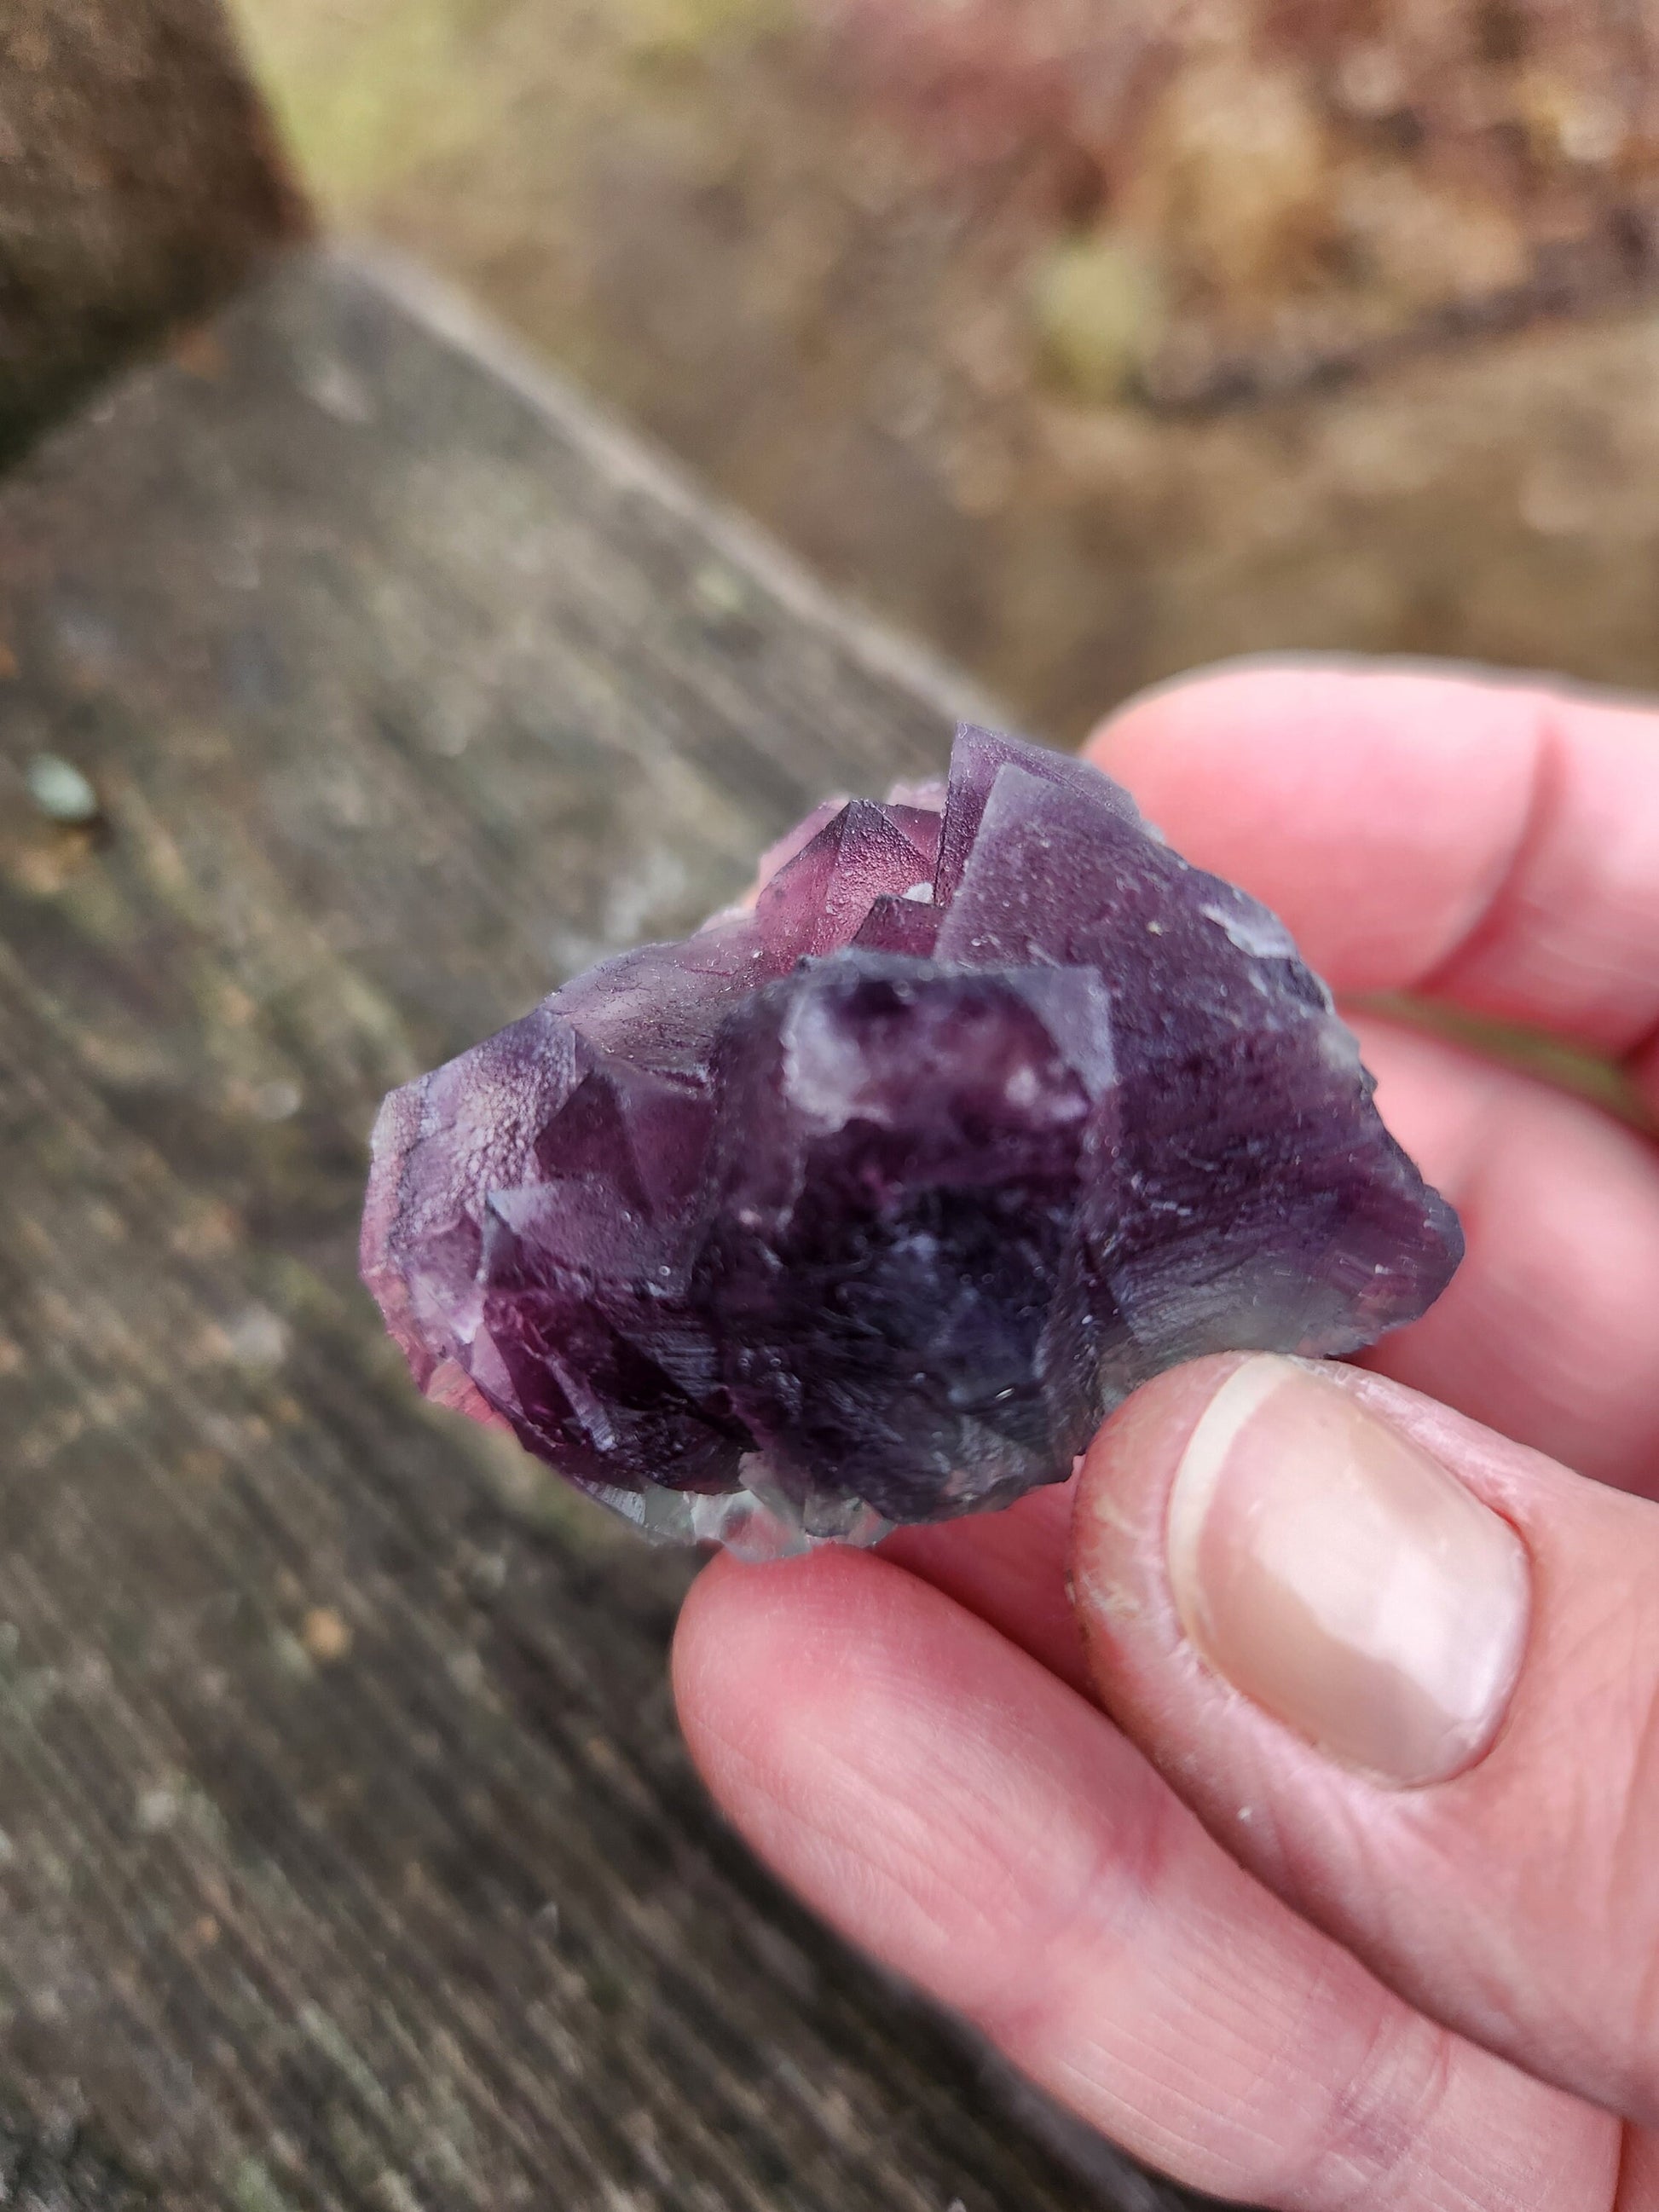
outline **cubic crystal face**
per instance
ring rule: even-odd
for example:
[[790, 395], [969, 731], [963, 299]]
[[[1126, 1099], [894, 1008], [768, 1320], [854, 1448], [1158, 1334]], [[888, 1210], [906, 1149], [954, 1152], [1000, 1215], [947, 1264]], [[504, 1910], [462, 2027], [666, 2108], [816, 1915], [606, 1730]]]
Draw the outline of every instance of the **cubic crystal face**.
[[651, 1533], [763, 1553], [994, 1507], [1065, 1474], [1103, 1413], [1160, 1369], [1206, 1352], [1246, 1348], [1341, 1354], [1419, 1315], [1445, 1285], [1462, 1252], [1456, 1218], [1382, 1127], [1354, 1040], [1276, 918], [1239, 890], [1182, 861], [1098, 770], [1012, 738], [967, 726], [957, 733], [948, 782], [821, 808], [768, 856], [753, 909], [721, 914], [683, 943], [644, 946], [583, 974], [495, 1037], [387, 1097], [377, 1123], [362, 1249], [364, 1278], [428, 1395], [510, 1427], [526, 1448]]

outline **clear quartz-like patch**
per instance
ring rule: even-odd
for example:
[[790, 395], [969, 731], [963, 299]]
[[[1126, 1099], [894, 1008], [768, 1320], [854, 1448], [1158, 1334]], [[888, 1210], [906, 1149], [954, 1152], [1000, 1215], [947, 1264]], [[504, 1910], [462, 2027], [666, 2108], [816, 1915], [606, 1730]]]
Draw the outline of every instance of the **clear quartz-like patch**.
[[1156, 1371], [1206, 1352], [1243, 1348], [1341, 1354], [1421, 1314], [1447, 1282], [1462, 1251], [1456, 1218], [1384, 1129], [1354, 1042], [1276, 916], [1171, 851], [1115, 785], [1081, 762], [971, 726], [957, 732], [948, 783], [897, 787], [885, 802], [827, 802], [766, 856], [753, 908], [722, 914], [681, 944], [648, 945], [588, 970], [509, 1028], [387, 1098], [377, 1124], [362, 1240], [363, 1274], [422, 1388], [441, 1402], [511, 1428], [524, 1445], [652, 1536], [769, 1556], [815, 1541], [872, 1542], [892, 1526], [994, 1507], [1064, 1475], [1102, 1414]]

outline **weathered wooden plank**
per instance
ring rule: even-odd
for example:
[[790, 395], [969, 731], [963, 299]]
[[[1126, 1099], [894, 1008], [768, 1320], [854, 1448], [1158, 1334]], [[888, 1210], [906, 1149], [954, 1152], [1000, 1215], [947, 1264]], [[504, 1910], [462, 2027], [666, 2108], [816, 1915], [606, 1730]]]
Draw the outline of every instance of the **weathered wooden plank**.
[[243, 70], [218, 0], [9, 0], [0, 26], [0, 455], [15, 446], [113, 362], [227, 295], [264, 255], [305, 228], [301, 201], [283, 167], [264, 112]]
[[[386, 1085], [486, 1031], [597, 951], [685, 924], [741, 883], [756, 848], [812, 797], [937, 763], [964, 696], [952, 680], [845, 615], [587, 412], [375, 270], [307, 257], [190, 349], [40, 450], [0, 504], [0, 2079], [57, 2159], [102, 2160], [88, 2203], [276, 2208], [546, 2205], [567, 2212], [1031, 2212], [1176, 2201], [1097, 2152], [1091, 2183], [1007, 2110], [975, 2057], [779, 1897], [712, 1815], [677, 1745], [662, 1658], [688, 1562], [645, 1549], [488, 1437], [420, 1406], [355, 1280], [353, 1243], [368, 1116]], [[48, 753], [92, 779], [101, 818], [77, 827], [46, 817]]]

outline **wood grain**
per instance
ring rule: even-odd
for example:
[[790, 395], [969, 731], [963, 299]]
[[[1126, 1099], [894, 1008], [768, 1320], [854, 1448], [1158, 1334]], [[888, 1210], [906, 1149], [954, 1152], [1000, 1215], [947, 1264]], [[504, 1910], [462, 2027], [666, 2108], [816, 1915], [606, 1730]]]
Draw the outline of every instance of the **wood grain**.
[[[677, 1742], [662, 1661], [689, 1562], [642, 1547], [503, 1445], [421, 1406], [355, 1279], [353, 1247], [368, 1120], [385, 1087], [490, 1030], [594, 953], [686, 923], [738, 889], [757, 848], [812, 798], [933, 766], [969, 697], [955, 680], [845, 613], [593, 415], [382, 267], [307, 254], [190, 348], [39, 450], [0, 503], [0, 2076], [50, 2205], [555, 2209], [575, 2212], [1039, 2212], [1183, 2201], [1009, 2102], [968, 2045], [854, 1959], [776, 1892], [712, 1814]], [[51, 752], [93, 780], [101, 817], [67, 826], [30, 803], [29, 765]]]

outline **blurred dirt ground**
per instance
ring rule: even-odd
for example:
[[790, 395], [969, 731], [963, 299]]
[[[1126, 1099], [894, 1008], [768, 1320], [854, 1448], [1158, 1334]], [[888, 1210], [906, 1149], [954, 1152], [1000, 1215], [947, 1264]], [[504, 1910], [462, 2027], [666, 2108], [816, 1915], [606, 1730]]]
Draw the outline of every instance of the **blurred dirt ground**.
[[334, 219], [418, 251], [872, 605], [939, 642], [1042, 730], [1068, 735], [1137, 686], [1215, 655], [1280, 647], [1399, 650], [1544, 666], [1640, 688], [1659, 679], [1659, 26], [1621, 0], [234, 0], [245, 35], [314, 191]]

